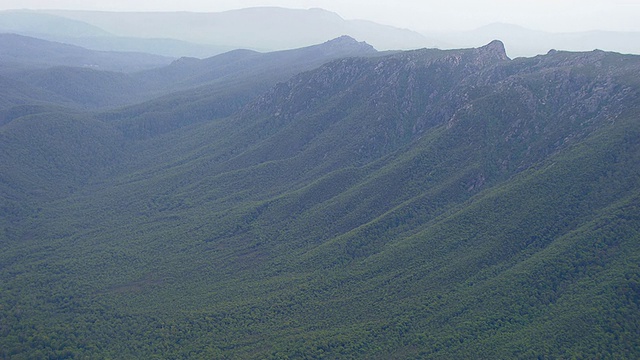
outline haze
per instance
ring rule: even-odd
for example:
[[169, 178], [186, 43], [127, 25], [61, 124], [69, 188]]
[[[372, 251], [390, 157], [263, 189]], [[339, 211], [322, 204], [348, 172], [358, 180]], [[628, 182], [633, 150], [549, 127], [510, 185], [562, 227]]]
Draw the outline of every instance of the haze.
[[593, 30], [624, 31], [640, 31], [640, 2], [636, 0], [548, 0], [526, 1], [498, 0], [485, 1], [465, 0], [432, 1], [402, 0], [381, 2], [360, 0], [350, 1], [328, 0], [224, 0], [220, 1], [188, 0], [139, 0], [134, 2], [126, 0], [83, 1], [79, 0], [3, 0], [0, 4], [0, 10], [15, 9], [66, 9], [116, 11], [175, 11], [216, 12], [249, 7], [266, 6], [274, 6], [305, 9], [317, 7], [336, 12], [346, 19], [363, 19], [403, 28], [422, 31], [457, 30], [469, 30], [495, 22], [515, 24], [532, 29], [554, 32], [569, 32]]

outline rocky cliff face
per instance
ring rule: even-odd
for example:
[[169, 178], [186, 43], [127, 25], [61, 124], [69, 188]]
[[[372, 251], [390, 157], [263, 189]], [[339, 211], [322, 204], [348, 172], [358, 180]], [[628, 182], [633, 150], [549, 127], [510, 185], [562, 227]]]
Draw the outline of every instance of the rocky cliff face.
[[[504, 148], [506, 158], [497, 160], [504, 166], [509, 163], [521, 168], [530, 164], [541, 155], [550, 153], [574, 139], [583, 137], [606, 121], [612, 121], [630, 106], [637, 106], [638, 86], [627, 82], [625, 75], [637, 70], [640, 62], [639, 57], [600, 52], [582, 53], [555, 52], [534, 58], [509, 60], [501, 42], [494, 41], [482, 48], [447, 51], [425, 49], [371, 58], [350, 58], [334, 61], [315, 71], [302, 74], [277, 86], [243, 110], [241, 118], [264, 119], [260, 127], [265, 135], [294, 128], [296, 123], [317, 122], [314, 133], [288, 133], [287, 139], [298, 139], [296, 149], [310, 145], [319, 136], [338, 139], [340, 134], [356, 132], [350, 146], [354, 161], [368, 161], [418, 139], [434, 128], [442, 125], [463, 132], [480, 132], [488, 126], [496, 126], [500, 129], [494, 140], [495, 146]], [[336, 143], [336, 148], [345, 145]]]

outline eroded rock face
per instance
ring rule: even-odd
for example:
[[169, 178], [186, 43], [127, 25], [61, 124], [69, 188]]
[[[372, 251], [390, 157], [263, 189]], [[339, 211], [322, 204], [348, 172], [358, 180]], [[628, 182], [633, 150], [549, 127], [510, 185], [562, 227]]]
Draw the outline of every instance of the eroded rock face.
[[459, 127], [458, 131], [479, 131], [490, 122], [498, 127], [498, 143], [504, 143], [505, 151], [515, 152], [496, 160], [501, 164], [511, 164], [522, 169], [536, 160], [532, 150], [520, 149], [523, 143], [539, 142], [544, 154], [554, 151], [576, 138], [580, 138], [592, 131], [605, 121], [613, 121], [638, 93], [638, 86], [625, 83], [625, 74], [638, 70], [640, 61], [635, 57], [597, 51], [586, 53], [551, 52], [543, 56], [510, 60], [501, 41], [494, 41], [480, 48], [448, 51], [425, 49], [369, 58], [348, 58], [334, 61], [314, 71], [302, 74], [285, 83], [280, 84], [246, 108], [240, 116], [244, 118], [266, 117], [265, 129], [277, 127], [318, 118], [318, 113], [323, 113], [317, 133], [305, 136], [307, 142], [322, 133], [357, 128], [359, 136], [352, 138], [359, 158], [371, 160], [419, 138], [435, 127], [444, 126], [450, 129]]

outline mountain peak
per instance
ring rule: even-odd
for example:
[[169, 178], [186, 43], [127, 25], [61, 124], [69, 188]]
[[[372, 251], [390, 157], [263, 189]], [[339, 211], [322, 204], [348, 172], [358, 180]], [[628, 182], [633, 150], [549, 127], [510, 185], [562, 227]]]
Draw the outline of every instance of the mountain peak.
[[357, 40], [350, 36], [346, 35], [343, 35], [328, 41], [325, 43], [348, 43], [352, 44], [353, 43], [357, 43]]
[[342, 36], [332, 39], [320, 45], [324, 48], [339, 49], [344, 49], [357, 48], [364, 52], [376, 52], [376, 49], [372, 46], [364, 41], [360, 42], [353, 38], [347, 35], [342, 35]]
[[484, 54], [488, 55], [498, 60], [510, 60], [506, 53], [505, 47], [503, 42], [499, 40], [494, 40], [489, 43], [477, 49]]

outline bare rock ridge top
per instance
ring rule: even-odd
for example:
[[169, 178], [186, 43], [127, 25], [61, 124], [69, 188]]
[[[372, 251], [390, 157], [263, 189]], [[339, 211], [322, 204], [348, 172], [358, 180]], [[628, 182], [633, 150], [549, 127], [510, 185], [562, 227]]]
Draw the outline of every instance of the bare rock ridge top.
[[507, 55], [504, 43], [499, 40], [494, 40], [484, 46], [477, 49], [486, 54], [494, 57], [499, 60], [511, 60]]

